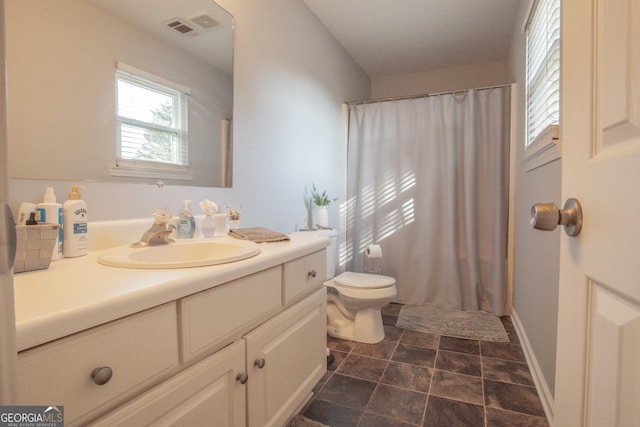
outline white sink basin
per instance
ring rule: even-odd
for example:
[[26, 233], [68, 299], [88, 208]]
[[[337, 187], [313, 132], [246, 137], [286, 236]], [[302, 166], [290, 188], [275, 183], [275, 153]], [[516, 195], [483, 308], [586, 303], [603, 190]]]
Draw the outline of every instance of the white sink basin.
[[164, 245], [140, 248], [132, 248], [128, 246], [123, 246], [104, 251], [98, 255], [98, 262], [105, 265], [116, 267], [144, 269], [167, 269], [208, 266], [238, 261], [255, 256], [260, 253], [260, 246], [253, 242], [227, 238], [216, 239], [210, 240], [178, 240], [174, 243]]

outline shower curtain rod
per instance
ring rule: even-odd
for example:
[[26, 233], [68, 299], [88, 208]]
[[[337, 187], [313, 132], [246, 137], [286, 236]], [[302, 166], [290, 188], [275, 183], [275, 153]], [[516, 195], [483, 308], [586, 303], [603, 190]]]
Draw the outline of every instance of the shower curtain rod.
[[390, 101], [413, 99], [424, 98], [433, 96], [437, 96], [451, 94], [456, 94], [470, 91], [471, 90], [484, 90], [504, 87], [511, 86], [510, 82], [509, 84], [505, 84], [465, 89], [450, 91], [427, 94], [415, 95], [411, 95], [405, 96], [384, 98], [371, 100], [346, 102], [347, 105], [358, 105], [374, 103]]

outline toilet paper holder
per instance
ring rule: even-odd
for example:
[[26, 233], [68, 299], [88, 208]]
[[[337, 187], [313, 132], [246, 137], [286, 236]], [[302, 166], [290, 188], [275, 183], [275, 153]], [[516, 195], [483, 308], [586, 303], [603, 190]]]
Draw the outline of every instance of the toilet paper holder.
[[380, 265], [380, 261], [382, 257], [382, 250], [380, 245], [373, 244], [368, 246], [365, 250], [365, 272], [371, 274], [382, 274], [382, 269]]

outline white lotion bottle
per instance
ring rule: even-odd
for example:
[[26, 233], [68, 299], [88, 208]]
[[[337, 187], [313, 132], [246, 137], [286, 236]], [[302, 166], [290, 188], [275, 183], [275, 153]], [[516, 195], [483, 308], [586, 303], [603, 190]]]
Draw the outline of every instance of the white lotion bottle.
[[43, 197], [43, 202], [36, 205], [36, 218], [39, 223], [43, 223], [58, 224], [59, 226], [55, 244], [53, 250], [51, 260], [59, 260], [61, 256], [62, 252], [62, 205], [56, 202], [56, 198], [53, 187], [46, 187], [44, 196]]
[[88, 254], [88, 237], [87, 214], [87, 206], [85, 201], [81, 199], [78, 189], [84, 187], [76, 185], [72, 185], [68, 200], [63, 205], [63, 257], [76, 257], [83, 256]]

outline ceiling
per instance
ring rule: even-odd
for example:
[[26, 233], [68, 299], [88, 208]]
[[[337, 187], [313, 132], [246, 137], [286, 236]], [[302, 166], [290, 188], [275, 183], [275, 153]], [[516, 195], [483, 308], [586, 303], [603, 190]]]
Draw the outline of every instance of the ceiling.
[[452, 67], [506, 59], [519, 5], [523, 0], [303, 0], [305, 3], [371, 78], [417, 72], [433, 69]]
[[[120, 19], [131, 25], [143, 30], [165, 42], [194, 56], [227, 73], [232, 76], [233, 17], [214, 2], [209, 0], [86, 0], [99, 9]], [[178, 20], [192, 27], [193, 31], [183, 34], [171, 28], [166, 24]], [[213, 25], [209, 29], [197, 24], [197, 17], [207, 17]]]

